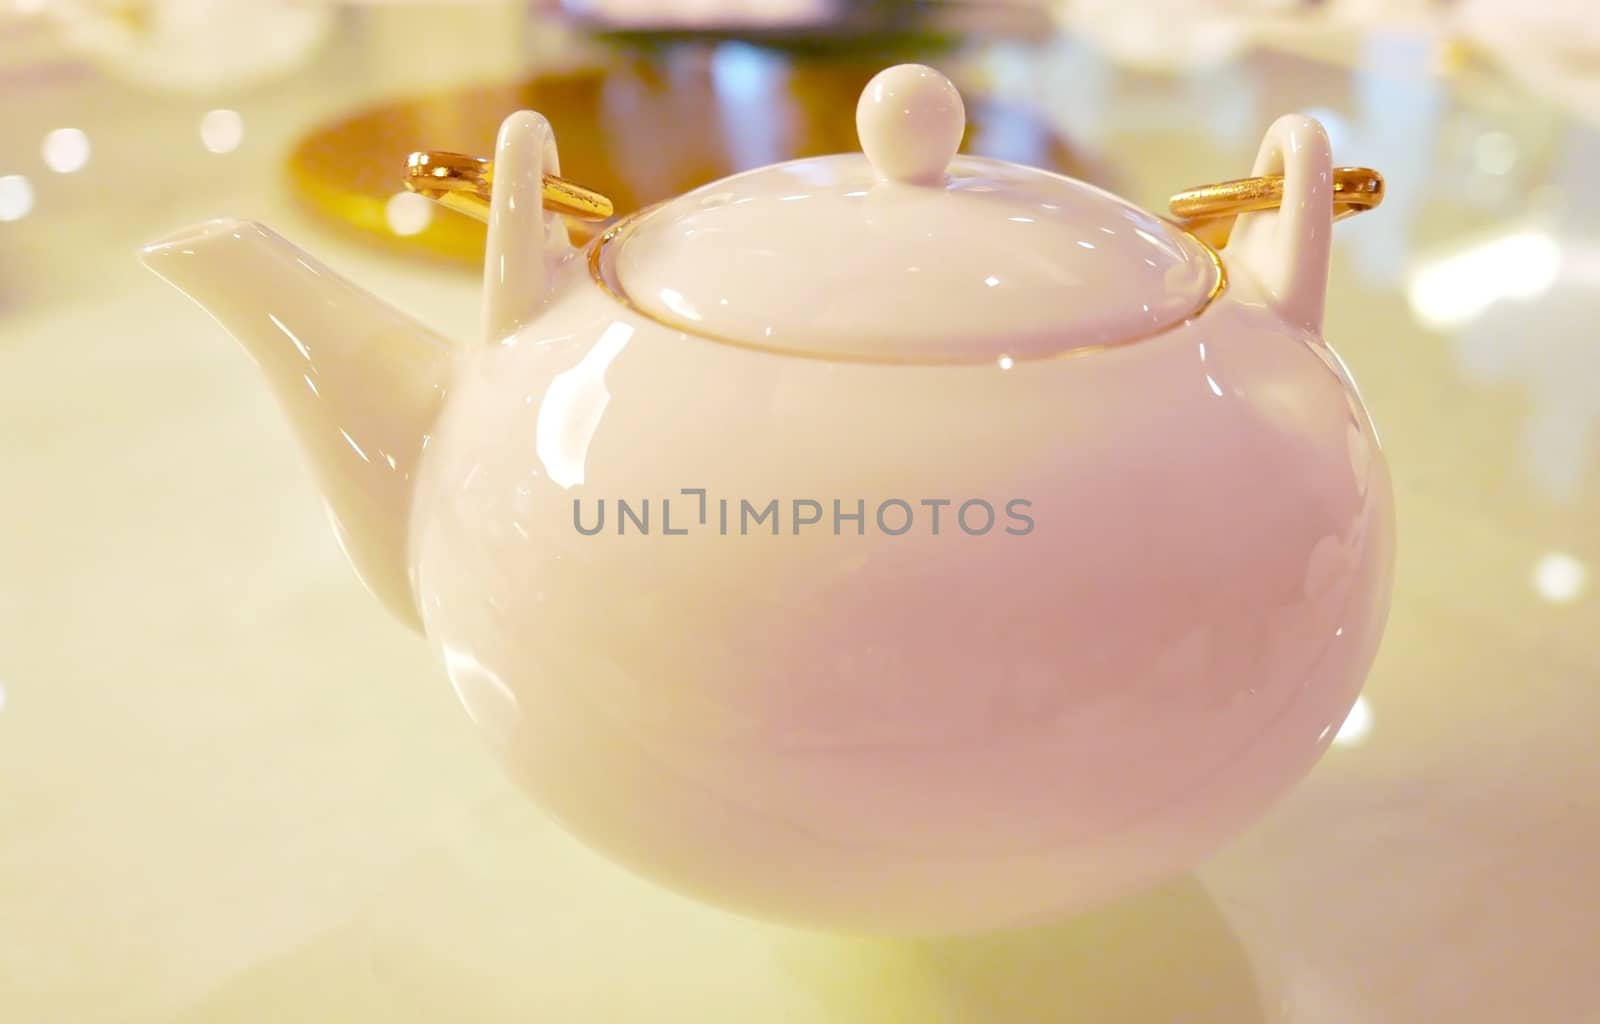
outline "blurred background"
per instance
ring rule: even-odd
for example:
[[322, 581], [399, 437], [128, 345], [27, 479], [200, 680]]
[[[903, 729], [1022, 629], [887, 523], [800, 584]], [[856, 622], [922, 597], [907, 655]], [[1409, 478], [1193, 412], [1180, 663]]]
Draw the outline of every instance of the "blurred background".
[[[278, 0], [0, 0], [0, 1021], [610, 1020], [1267, 1022], [1594, 1020], [1600, 987], [1583, 954], [1600, 947], [1600, 762], [1594, 748], [1600, 693], [1600, 167], [1600, 19], [1591, 0], [590, 0], [343, 3]], [[1134, 900], [1036, 932], [947, 942], [891, 943], [795, 935], [728, 917], [644, 885], [575, 845], [513, 792], [486, 755], [419, 641], [388, 622], [345, 567], [272, 399], [219, 328], [133, 262], [135, 246], [207, 216], [258, 218], [440, 330], [465, 337], [476, 324], [481, 227], [400, 189], [404, 155], [417, 148], [488, 154], [503, 115], [530, 106], [554, 122], [566, 175], [614, 197], [624, 213], [746, 167], [855, 148], [854, 99], [874, 71], [906, 59], [936, 64], [961, 86], [972, 118], [967, 150], [1062, 170], [1161, 212], [1174, 190], [1247, 174], [1265, 126], [1288, 110], [1321, 118], [1340, 164], [1377, 167], [1390, 186], [1382, 209], [1338, 226], [1326, 333], [1360, 382], [1396, 476], [1401, 548], [1391, 627], [1367, 690], [1322, 766], [1271, 818], [1190, 876]]]

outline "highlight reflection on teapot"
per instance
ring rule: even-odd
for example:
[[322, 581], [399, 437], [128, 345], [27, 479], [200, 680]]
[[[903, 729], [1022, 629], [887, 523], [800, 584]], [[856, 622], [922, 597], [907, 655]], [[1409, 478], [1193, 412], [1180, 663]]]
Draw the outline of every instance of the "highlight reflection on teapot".
[[[1068, 177], [958, 153], [965, 112], [955, 87], [929, 67], [903, 66], [882, 72], [863, 93], [856, 118], [864, 152], [780, 164], [726, 179], [621, 220], [580, 251], [546, 201], [581, 209], [595, 198], [563, 183], [549, 123], [530, 111], [506, 119], [480, 195], [489, 224], [482, 339], [459, 345], [430, 332], [255, 223], [210, 221], [143, 249], [142, 259], [232, 330], [259, 363], [306, 446], [344, 547], [368, 587], [428, 639], [469, 711], [524, 789], [577, 836], [638, 872], [714, 903], [803, 925], [907, 934], [1019, 925], [1099, 902], [1186, 868], [1258, 816], [1314, 764], [1353, 704], [1380, 640], [1391, 588], [1393, 517], [1390, 476], [1347, 370], [1319, 336], [1339, 178], [1321, 127], [1295, 115], [1271, 125], [1252, 179], [1190, 194], [1191, 215], [1244, 211], [1225, 244], [1217, 221], [1177, 224]], [[688, 489], [720, 494], [858, 498], [1025, 497], [1035, 527], [1024, 536], [859, 532], [584, 536], [570, 526], [572, 501]]]

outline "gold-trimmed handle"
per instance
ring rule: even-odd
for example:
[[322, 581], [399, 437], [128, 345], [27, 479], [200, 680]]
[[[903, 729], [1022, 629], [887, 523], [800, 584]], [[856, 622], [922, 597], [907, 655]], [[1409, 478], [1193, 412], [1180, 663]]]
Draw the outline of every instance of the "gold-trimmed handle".
[[[432, 200], [447, 208], [486, 223], [489, 219], [491, 191], [493, 182], [493, 162], [482, 158], [452, 152], [426, 151], [409, 154], [404, 182], [406, 189]], [[552, 175], [543, 175], [542, 200], [546, 210], [589, 221], [606, 220], [615, 214], [611, 199], [592, 190]]]
[[[1184, 228], [1216, 248], [1226, 246], [1237, 218], [1241, 214], [1279, 208], [1284, 200], [1284, 175], [1267, 175], [1212, 184], [1184, 190], [1171, 197], [1168, 207]], [[1369, 168], [1343, 167], [1332, 170], [1334, 221], [1376, 208], [1381, 204], [1385, 189], [1383, 175]]]

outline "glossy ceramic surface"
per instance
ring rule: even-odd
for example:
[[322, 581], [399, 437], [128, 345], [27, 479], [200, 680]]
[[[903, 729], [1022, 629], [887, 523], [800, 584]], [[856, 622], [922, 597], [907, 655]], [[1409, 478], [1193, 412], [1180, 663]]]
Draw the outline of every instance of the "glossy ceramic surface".
[[878, 181], [865, 158], [844, 156], [799, 162], [708, 186], [624, 225], [613, 256], [619, 291], [659, 321], [740, 344], [789, 352], [881, 361], [964, 362], [1043, 357], [1150, 336], [1200, 313], [1223, 283], [1216, 257], [1200, 242], [1150, 214], [1097, 189], [1031, 169], [962, 157], [950, 164], [950, 184], [937, 188]]
[[[1392, 187], [1383, 211], [1337, 226], [1326, 332], [1359, 380], [1391, 460], [1401, 540], [1391, 621], [1367, 688], [1313, 773], [1257, 825], [1172, 883], [1043, 928], [953, 941], [847, 940], [755, 925], [640, 880], [575, 842], [508, 781], [419, 638], [397, 625], [351, 576], [287, 421], [251, 365], [212, 323], [128, 259], [134, 247], [176, 226], [230, 213], [270, 223], [336, 268], [457, 340], [477, 333], [482, 279], [372, 255], [296, 209], [280, 161], [305, 130], [449, 65], [414, 60], [419, 41], [460, 51], [462, 74], [477, 80], [505, 30], [440, 32], [438, 11], [391, 7], [347, 34], [282, 91], [155, 99], [109, 81], [37, 35], [8, 39], [8, 131], [0, 136], [0, 173], [29, 179], [32, 209], [0, 226], [0, 438], [6, 437], [0, 563], [0, 1013], [7, 1021], [127, 1022], [659, 1020], [828, 1022], [1110, 1020], [1129, 1024], [1585, 1021], [1600, 995], [1583, 952], [1600, 944], [1591, 878], [1600, 825], [1594, 740], [1600, 494], [1591, 320], [1600, 139], [1571, 115], [1493, 79], [1438, 79], [1426, 50], [1395, 36], [1310, 61], [1268, 48], [1206, 76], [1148, 78], [1119, 71], [1071, 39], [1038, 53], [977, 49], [967, 57], [1008, 98], [1038, 97], [1054, 122], [1125, 173], [1112, 187], [1153, 209], [1175, 188], [1247, 170], [1272, 114], [1317, 111], [1343, 160], [1383, 168]], [[80, 127], [93, 145], [86, 165], [70, 175], [49, 170], [39, 152], [47, 133]], [[176, 184], [122, 173], [153, 150], [193, 155]]]
[[[338, 539], [359, 575], [389, 609], [413, 626], [417, 621], [408, 568], [408, 511], [428, 431], [449, 388], [455, 347], [349, 282], [259, 224], [214, 219], [144, 247], [139, 254], [146, 265], [189, 294], [206, 296], [206, 310], [234, 332], [268, 380], [300, 437], [327, 500]], [[262, 304], [265, 293], [277, 298]]]
[[[395, 232], [389, 222], [389, 204], [394, 195], [393, 166], [405, 162], [419, 138], [447, 151], [488, 155], [504, 117], [520, 109], [548, 111], [559, 134], [563, 158], [587, 186], [611, 199], [618, 213], [629, 214], [691, 191], [708, 182], [788, 160], [850, 152], [859, 148], [857, 122], [846, 114], [888, 58], [868, 50], [824, 54], [797, 63], [753, 47], [729, 47], [705, 53], [693, 47], [593, 55], [594, 60], [572, 67], [574, 47], [506, 72], [507, 80], [417, 94], [409, 92], [308, 125], [287, 156], [290, 189], [331, 225], [388, 252], [438, 257], [475, 269], [482, 263], [486, 231], [477, 220], [410, 205], [414, 219]], [[965, 153], [1021, 162], [1108, 183], [1034, 105], [1019, 95], [995, 102], [982, 69], [961, 63], [949, 66], [963, 84], [968, 126]], [[587, 238], [593, 223], [569, 223], [574, 239]]]
[[1199, 314], [1224, 285], [1217, 254], [1162, 219], [1085, 183], [1017, 164], [955, 155], [965, 129], [964, 105], [950, 81], [931, 67], [908, 65], [886, 69], [866, 85], [855, 113], [863, 153], [788, 162], [709, 184], [623, 224], [601, 254], [618, 294], [665, 325], [751, 347], [852, 360], [935, 363], [1038, 358], [1145, 338]]
[[519, 781], [572, 832], [648, 876], [733, 908], [807, 925], [870, 931], [942, 932], [1028, 923], [1097, 902], [1190, 864], [1256, 816], [1309, 768], [1349, 712], [1383, 629], [1393, 552], [1391, 485], [1370, 426], [1336, 360], [1314, 337], [1287, 331], [1242, 282], [1238, 299], [1161, 338], [1080, 358], [955, 367], [848, 364], [756, 352], [668, 333], [585, 286], [561, 295], [546, 333], [536, 328], [469, 364], [433, 433], [413, 519], [417, 593], [425, 625], [461, 699]]
[[[730, 344], [673, 329], [616, 299], [541, 202], [542, 176], [560, 171], [549, 121], [531, 111], [510, 116], [499, 134], [485, 263], [484, 344], [452, 348], [256, 224], [212, 221], [143, 249], [142, 260], [205, 307], [252, 352], [312, 455], [344, 548], [377, 594], [428, 635], [460, 698], [524, 787], [577, 835], [649, 875], [723, 905], [812, 927], [942, 934], [1028, 924], [1100, 902], [1187, 866], [1256, 816], [1309, 768], [1350, 709], [1381, 637], [1392, 579], [1392, 497], [1383, 460], [1352, 382], [1318, 336], [1332, 214], [1329, 144], [1315, 121], [1287, 116], [1270, 127], [1261, 158], [1285, 176], [1285, 210], [1250, 214], [1238, 228], [1243, 277], [1161, 335], [1070, 354], [992, 348], [1036, 331], [1072, 337], [1072, 289], [1048, 304], [1051, 280], [1080, 281], [1049, 258], [1102, 234], [1112, 256], [1161, 244], [1129, 223], [1131, 206], [1064, 179], [993, 165], [980, 187], [950, 165], [963, 123], [952, 85], [931, 68], [888, 69], [865, 89], [859, 121], [877, 180], [865, 188], [867, 211], [776, 222], [760, 201], [801, 163], [710, 186], [679, 229], [675, 203], [645, 218], [710, 242], [672, 271], [727, 289], [750, 282], [735, 316], [786, 296], [765, 318], [798, 332], [801, 308], [828, 308], [804, 264], [824, 243], [841, 244], [868, 278], [825, 319], [819, 343], [868, 338], [841, 359]], [[990, 203], [1037, 202], [1041, 179], [1066, 210], [1037, 230], [1046, 264], [1018, 305], [972, 304], [937, 255], [959, 239], [966, 276], [992, 246], [1018, 268], [1029, 254], [970, 231], [996, 222]], [[1167, 271], [1136, 277], [1095, 256], [1102, 303], [1115, 314], [1162, 304]], [[878, 341], [880, 277], [905, 293], [888, 311], [918, 326], [952, 319], [970, 331], [924, 344], [902, 331]], [[716, 268], [745, 263], [759, 241], [797, 271], [728, 280]], [[622, 238], [622, 284], [639, 285], [626, 257], [636, 247], [659, 259], [659, 241]], [[874, 244], [857, 244], [841, 224], [862, 217]], [[728, 229], [697, 218], [747, 205]], [[927, 255], [927, 278], [903, 270]]]

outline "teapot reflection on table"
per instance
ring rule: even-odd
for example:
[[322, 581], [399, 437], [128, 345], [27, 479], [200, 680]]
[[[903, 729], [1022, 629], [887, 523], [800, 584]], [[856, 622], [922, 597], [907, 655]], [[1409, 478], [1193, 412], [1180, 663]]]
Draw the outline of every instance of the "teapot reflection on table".
[[210, 311], [254, 356], [305, 444], [344, 548], [369, 588], [429, 642], [468, 711], [525, 791], [579, 838], [639, 873], [716, 904], [805, 926], [890, 933], [946, 933], [1022, 924], [1100, 902], [1188, 867], [1260, 815], [1315, 763], [1351, 707], [1374, 656], [1388, 609], [1394, 537], [1390, 476], [1349, 373], [1320, 336], [1337, 184], [1326, 135], [1312, 119], [1290, 115], [1271, 125], [1254, 172], [1278, 197], [1239, 216], [1230, 238], [1156, 216], [1074, 179], [1003, 161], [958, 155], [965, 110], [957, 90], [933, 69], [907, 64], [874, 78], [856, 110], [863, 153], [798, 160], [731, 177], [622, 219], [580, 249], [545, 203], [563, 181], [549, 122], [526, 110], [506, 119], [482, 182], [488, 232], [482, 338], [461, 344], [436, 335], [255, 223], [209, 221], [143, 249], [143, 261]]

